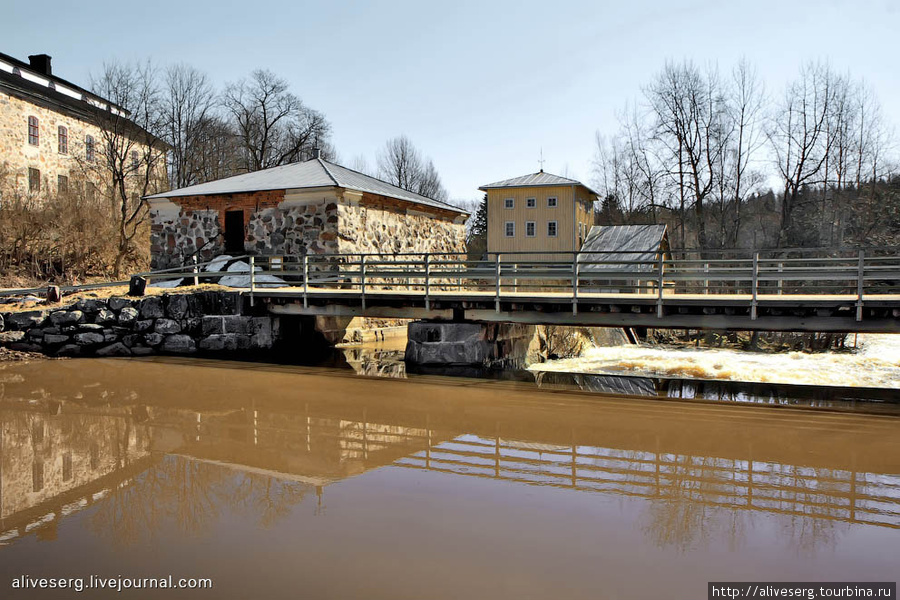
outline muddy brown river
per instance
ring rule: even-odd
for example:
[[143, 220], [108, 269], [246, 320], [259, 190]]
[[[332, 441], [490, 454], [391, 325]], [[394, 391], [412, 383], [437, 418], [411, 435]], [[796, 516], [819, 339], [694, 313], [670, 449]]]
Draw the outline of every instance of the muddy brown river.
[[[889, 408], [878, 414], [712, 404], [538, 388], [525, 382], [422, 376], [405, 379], [361, 377], [346, 369], [184, 359], [157, 358], [50, 361], [2, 365], [0, 372], [0, 598], [350, 598], [385, 599], [502, 598], [679, 599], [706, 598], [707, 581], [895, 581], [900, 553], [900, 411]], [[212, 590], [133, 590], [117, 592], [13, 588], [15, 578], [88, 578], [92, 577], [211, 578]]]

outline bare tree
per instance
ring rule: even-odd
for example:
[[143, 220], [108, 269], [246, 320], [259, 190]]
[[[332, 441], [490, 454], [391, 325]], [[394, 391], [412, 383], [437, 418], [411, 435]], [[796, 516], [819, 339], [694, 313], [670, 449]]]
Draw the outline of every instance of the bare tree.
[[137, 64], [112, 63], [105, 65], [102, 74], [92, 82], [93, 92], [113, 103], [109, 107], [95, 111], [101, 136], [94, 160], [87, 158], [85, 164], [100, 180], [108, 183], [111, 204], [117, 216], [116, 221], [118, 248], [113, 267], [113, 277], [120, 276], [123, 258], [136, 251], [134, 242], [147, 218], [148, 208], [141, 198], [165, 187], [166, 144], [152, 133], [161, 129], [160, 94], [156, 79], [156, 69], [148, 62]]
[[708, 247], [705, 201], [716, 185], [716, 170], [728, 143], [731, 132], [727, 118], [726, 103], [718, 73], [713, 67], [703, 73], [690, 62], [679, 64], [669, 63], [646, 90], [645, 94], [654, 117], [654, 136], [659, 143], [668, 172], [678, 196], [678, 210], [683, 216], [689, 208], [693, 212], [697, 233], [697, 244], [702, 250]]
[[793, 238], [797, 239], [798, 232], [794, 231], [794, 218], [805, 187], [823, 182], [823, 168], [831, 150], [833, 136], [829, 136], [828, 121], [835, 98], [835, 78], [830, 68], [824, 63], [808, 63], [802, 67], [799, 77], [788, 86], [771, 122], [768, 134], [775, 156], [777, 168], [784, 185], [781, 210], [780, 244], [784, 244]]
[[215, 91], [205, 74], [190, 66], [183, 64], [178, 64], [168, 68], [165, 73], [161, 98], [161, 103], [164, 137], [170, 148], [168, 159], [170, 183], [173, 188], [180, 188], [202, 182], [203, 172], [206, 168], [202, 161], [206, 158], [205, 145], [210, 139], [206, 127], [213, 115], [216, 99]]
[[254, 70], [249, 79], [243, 79], [226, 87], [222, 100], [238, 140], [242, 154], [244, 171], [254, 171], [299, 161], [311, 157], [313, 148], [319, 147], [327, 158], [331, 147], [327, 144], [330, 131], [330, 125], [323, 114], [304, 105], [298, 96], [289, 91], [288, 83], [268, 70]]
[[383, 179], [403, 189], [437, 200], [446, 201], [448, 195], [442, 184], [440, 177], [432, 161], [424, 157], [420, 152], [404, 134], [388, 141], [383, 150], [377, 157], [378, 172]]

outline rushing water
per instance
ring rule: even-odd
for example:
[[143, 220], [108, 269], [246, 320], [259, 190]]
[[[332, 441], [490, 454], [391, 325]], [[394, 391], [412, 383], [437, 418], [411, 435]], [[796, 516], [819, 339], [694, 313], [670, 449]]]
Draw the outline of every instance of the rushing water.
[[209, 577], [215, 583], [212, 591], [134, 593], [119, 597], [298, 598], [701, 598], [709, 580], [894, 581], [900, 548], [900, 416], [788, 410], [594, 396], [538, 389], [533, 383], [424, 376], [407, 379], [359, 377], [349, 370], [249, 363], [160, 358], [71, 360], [2, 365], [0, 378], [0, 598], [98, 597], [55, 590], [22, 592], [6, 587], [15, 576]]
[[900, 335], [888, 334], [859, 335], [858, 350], [854, 352], [840, 352], [806, 353], [801, 352], [769, 353], [719, 349], [674, 348], [653, 346], [624, 346], [591, 348], [582, 357], [548, 362], [533, 366], [533, 370], [584, 373], [622, 374], [751, 382], [837, 386], [850, 386], [900, 389]]

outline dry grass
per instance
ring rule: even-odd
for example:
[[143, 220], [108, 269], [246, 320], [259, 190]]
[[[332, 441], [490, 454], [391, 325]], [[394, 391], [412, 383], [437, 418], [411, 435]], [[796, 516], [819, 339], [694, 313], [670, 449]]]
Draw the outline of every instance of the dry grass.
[[[0, 304], [0, 313], [13, 313], [44, 309], [52, 310], [69, 306], [82, 299], [105, 299], [115, 296], [126, 296], [128, 292], [128, 286], [111, 286], [103, 288], [74, 292], [63, 295], [60, 302], [50, 303], [45, 300], [15, 302], [7, 304]], [[153, 296], [160, 296], [164, 294], [177, 295], [208, 291], [235, 291], [234, 289], [216, 284], [201, 284], [197, 286], [186, 286], [174, 288], [161, 288], [148, 286], [144, 297]]]

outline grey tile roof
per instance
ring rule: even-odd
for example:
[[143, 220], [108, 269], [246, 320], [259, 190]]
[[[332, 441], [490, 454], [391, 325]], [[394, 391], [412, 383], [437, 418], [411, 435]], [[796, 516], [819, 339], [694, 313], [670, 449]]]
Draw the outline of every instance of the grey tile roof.
[[585, 185], [578, 181], [541, 171], [541, 172], [531, 174], [504, 180], [481, 186], [479, 190], [497, 189], [511, 187], [559, 186], [565, 186], [578, 185], [584, 187], [596, 195], [596, 193]]
[[275, 190], [290, 190], [326, 187], [339, 187], [356, 191], [366, 192], [399, 199], [418, 204], [465, 214], [470, 214], [464, 210], [446, 203], [416, 194], [375, 178], [320, 159], [313, 159], [306, 161], [267, 169], [226, 178], [158, 194], [147, 196], [146, 199], [155, 199]]
[[[581, 249], [581, 261], [642, 261], [651, 262], [656, 260], [662, 248], [663, 241], [666, 237], [666, 225], [624, 225], [620, 226], [592, 226]], [[648, 271], [653, 270], [653, 265], [596, 265], [586, 264], [581, 268], [581, 272], [620, 270], [633, 270]]]

